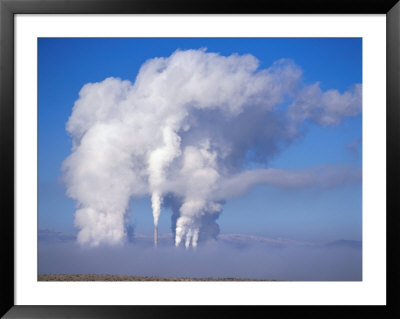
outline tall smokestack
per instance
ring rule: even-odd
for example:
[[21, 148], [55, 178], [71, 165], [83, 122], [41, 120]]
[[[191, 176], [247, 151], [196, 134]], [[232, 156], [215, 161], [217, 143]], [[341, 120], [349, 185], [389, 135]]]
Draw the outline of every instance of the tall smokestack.
[[154, 231], [154, 246], [157, 247], [158, 245], [158, 228], [159, 227], [155, 226]]

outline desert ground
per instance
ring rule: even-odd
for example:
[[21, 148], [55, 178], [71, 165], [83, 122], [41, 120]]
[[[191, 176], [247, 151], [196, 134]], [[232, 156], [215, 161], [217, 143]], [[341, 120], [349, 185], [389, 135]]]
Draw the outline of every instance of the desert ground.
[[201, 278], [167, 277], [145, 276], [132, 276], [120, 275], [98, 274], [43, 274], [38, 276], [38, 281], [275, 281], [273, 280], [259, 280], [240, 278]]

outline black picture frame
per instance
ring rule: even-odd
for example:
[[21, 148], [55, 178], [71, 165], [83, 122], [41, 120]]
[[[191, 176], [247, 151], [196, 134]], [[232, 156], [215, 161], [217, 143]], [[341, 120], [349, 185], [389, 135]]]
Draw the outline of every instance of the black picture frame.
[[[0, 114], [0, 154], [2, 194], [2, 205], [0, 212], [2, 229], [0, 233], [1, 242], [0, 313], [5, 318], [131, 318], [198, 317], [222, 317], [233, 316], [246, 317], [250, 315], [277, 317], [327, 317], [343, 318], [367, 315], [376, 318], [389, 318], [400, 317], [398, 303], [397, 287], [399, 283], [397, 252], [396, 244], [400, 242], [397, 229], [399, 225], [396, 182], [398, 175], [397, 166], [400, 160], [398, 142], [400, 134], [400, 80], [399, 50], [400, 46], [400, 3], [396, 0], [312, 0], [226, 1], [144, 0], [41, 0], [0, 0], [1, 37]], [[44, 14], [119, 14], [124, 13], [147, 14], [227, 14], [232, 13], [257, 14], [385, 14], [387, 23], [387, 71], [387, 139], [387, 212], [387, 306], [224, 306], [41, 306], [15, 305], [14, 298], [14, 167], [14, 14]], [[376, 212], [382, 214], [386, 212]]]

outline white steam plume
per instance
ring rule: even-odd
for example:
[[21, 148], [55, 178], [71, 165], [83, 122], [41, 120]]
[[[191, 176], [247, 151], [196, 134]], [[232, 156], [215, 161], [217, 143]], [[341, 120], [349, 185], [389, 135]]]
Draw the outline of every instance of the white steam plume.
[[[79, 228], [78, 242], [95, 246], [103, 243], [118, 244], [125, 240], [125, 215], [131, 197], [151, 196], [154, 224], [157, 228], [163, 200], [167, 196], [174, 196], [179, 205], [176, 210], [175, 243], [196, 246], [199, 239], [214, 235], [219, 230], [215, 222], [221, 212], [224, 200], [242, 194], [256, 184], [269, 183], [280, 187], [284, 176], [290, 184], [303, 186], [324, 185], [323, 178], [312, 170], [296, 173], [270, 170], [246, 171], [246, 163], [255, 162], [267, 165], [269, 160], [296, 137], [298, 127], [308, 119], [322, 125], [337, 125], [344, 116], [353, 116], [361, 113], [361, 84], [342, 94], [334, 90], [322, 92], [317, 84], [304, 86], [301, 80], [301, 70], [292, 61], [280, 60], [267, 69], [258, 69], [258, 60], [252, 55], [232, 55], [227, 57], [201, 50], [175, 51], [169, 58], [154, 58], [143, 64], [134, 83], [114, 78], [108, 78], [101, 82], [87, 84], [82, 88], [67, 124], [67, 130], [73, 138], [72, 153], [63, 164], [68, 196], [76, 200], [75, 226]], [[342, 169], [331, 168], [329, 177], [342, 174]], [[276, 106], [289, 104], [286, 108]]]
[[148, 170], [149, 178], [149, 186], [152, 193], [151, 199], [155, 231], [154, 238], [155, 244], [157, 247], [158, 223], [161, 211], [162, 197], [162, 188], [165, 183], [165, 170], [174, 159], [176, 157], [180, 155], [180, 137], [173, 131], [171, 127], [167, 126], [162, 131], [164, 145], [163, 146], [152, 151], [149, 158]]

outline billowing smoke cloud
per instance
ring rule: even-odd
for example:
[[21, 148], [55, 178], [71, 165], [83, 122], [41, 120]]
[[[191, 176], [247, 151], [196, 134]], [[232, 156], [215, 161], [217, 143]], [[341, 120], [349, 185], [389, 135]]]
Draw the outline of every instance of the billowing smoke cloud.
[[297, 97], [294, 103], [290, 106], [289, 115], [296, 122], [301, 122], [309, 118], [319, 124], [324, 126], [338, 124], [344, 116], [354, 116], [360, 113], [361, 107], [362, 88], [361, 84], [356, 84], [349, 90], [342, 94], [341, 94], [336, 90], [329, 90], [324, 92], [319, 88], [319, 82], [303, 89]]
[[281, 187], [326, 186], [359, 177], [359, 172], [349, 172], [342, 168], [322, 168], [300, 172], [288, 172], [270, 169], [247, 170], [248, 162], [267, 164], [270, 159], [293, 141], [302, 122], [310, 120], [322, 125], [338, 124], [344, 116], [358, 115], [361, 110], [361, 84], [342, 94], [334, 90], [322, 92], [318, 85], [304, 86], [301, 80], [301, 70], [292, 61], [280, 60], [267, 69], [258, 69], [259, 63], [255, 56], [234, 54], [227, 57], [201, 50], [178, 51], [169, 57], [149, 59], [141, 68], [134, 83], [110, 77], [101, 82], [86, 84], [81, 90], [67, 125], [67, 130], [73, 137], [72, 153], [63, 164], [68, 196], [76, 200], [75, 226], [79, 228], [78, 242], [96, 246], [101, 243], [118, 244], [125, 240], [125, 215], [130, 198], [151, 195], [154, 223], [156, 228], [164, 201], [167, 197], [174, 198], [173, 230], [176, 245], [196, 246], [199, 239], [218, 235], [218, 226], [215, 222], [221, 212], [224, 200], [241, 195], [256, 184], [269, 184]]

